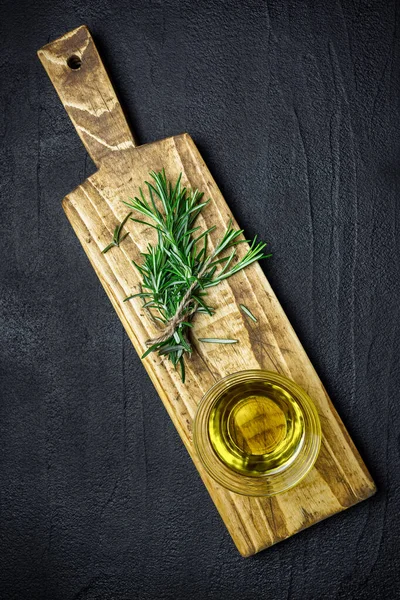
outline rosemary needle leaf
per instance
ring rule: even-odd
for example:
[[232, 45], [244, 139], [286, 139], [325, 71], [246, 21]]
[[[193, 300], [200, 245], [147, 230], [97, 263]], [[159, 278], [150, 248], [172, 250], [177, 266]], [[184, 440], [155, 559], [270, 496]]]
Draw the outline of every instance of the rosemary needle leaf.
[[123, 302], [129, 301], [130, 300], [136, 297], [139, 297], [143, 298], [151, 296], [151, 295], [152, 294], [148, 293], [140, 292], [142, 293], [137, 293], [129, 296], [124, 299]]
[[252, 321], [257, 322], [257, 319], [245, 305], [241, 304], [239, 304], [239, 305], [241, 309]]
[[115, 246], [115, 244], [116, 243], [112, 242], [106, 246], [102, 251], [103, 254], [107, 253], [111, 248]]
[[203, 342], [210, 343], [227, 344], [231, 344], [238, 343], [238, 340], [234, 339], [213, 338], [198, 338], [198, 341]]
[[155, 344], [151, 346], [150, 346], [142, 356], [141, 358], [143, 359], [149, 355], [152, 352], [158, 349], [156, 344]]
[[184, 348], [182, 345], [176, 345], [172, 346], [166, 346], [162, 348], [159, 352], [160, 355], [171, 354], [169, 353], [173, 352], [185, 349]]
[[114, 230], [113, 235], [113, 242], [116, 247], [118, 244], [118, 237], [119, 225], [117, 225]]
[[[117, 240], [119, 243], [120, 239], [120, 235], [123, 228], [126, 223], [130, 217], [132, 213], [133, 212], [129, 212], [125, 217], [120, 224], [117, 229]], [[126, 237], [127, 233], [124, 237]]]
[[112, 247], [119, 247], [120, 243], [129, 235], [129, 232], [127, 233], [121, 238], [120, 237], [121, 232], [123, 227], [133, 212], [129, 212], [125, 217], [115, 228], [113, 234], [112, 242], [103, 249], [102, 252], [104, 254], [109, 251]]
[[185, 383], [185, 366], [183, 357], [180, 357], [179, 362], [181, 369], [181, 377], [182, 383]]

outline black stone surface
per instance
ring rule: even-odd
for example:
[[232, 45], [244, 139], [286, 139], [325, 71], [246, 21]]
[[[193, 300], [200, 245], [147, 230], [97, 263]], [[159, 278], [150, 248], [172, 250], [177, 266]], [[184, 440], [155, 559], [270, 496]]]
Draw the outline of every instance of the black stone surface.
[[[397, 599], [400, 594], [400, 466], [399, 336], [400, 40], [399, 2], [392, 1], [206, 1], [51, 0], [36, 2], [3, 2], [0, 9], [1, 49], [0, 173], [1, 205], [0, 597], [4, 600], [111, 600], [150, 599], [246, 600]], [[95, 170], [36, 56], [37, 48], [84, 22], [89, 26], [139, 140], [143, 143], [185, 131], [192, 135], [238, 219], [249, 235], [270, 239], [274, 255], [264, 269], [379, 487], [377, 496], [250, 559], [240, 558], [122, 327], [62, 211], [60, 199]]]

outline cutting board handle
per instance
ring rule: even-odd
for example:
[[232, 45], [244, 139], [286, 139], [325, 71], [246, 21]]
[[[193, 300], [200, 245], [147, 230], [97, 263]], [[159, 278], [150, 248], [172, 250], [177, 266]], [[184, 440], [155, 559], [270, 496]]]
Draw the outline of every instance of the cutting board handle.
[[79, 135], [94, 163], [99, 167], [105, 162], [106, 157], [114, 152], [132, 148], [136, 145], [128, 124], [90, 33], [86, 26], [80, 26], [38, 50], [38, 55]]

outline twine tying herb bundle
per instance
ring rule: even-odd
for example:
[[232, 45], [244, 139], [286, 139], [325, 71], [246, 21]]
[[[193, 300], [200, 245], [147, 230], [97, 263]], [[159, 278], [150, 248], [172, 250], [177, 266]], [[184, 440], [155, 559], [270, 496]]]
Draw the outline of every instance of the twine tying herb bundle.
[[[181, 185], [182, 173], [174, 185], [167, 180], [164, 169], [160, 172], [151, 172], [152, 182], [147, 182], [148, 200], [140, 187], [139, 196], [125, 203], [131, 211], [139, 212], [143, 218], [130, 218], [153, 228], [157, 231], [157, 245], [148, 244], [146, 252], [142, 253], [143, 260], [141, 264], [133, 262], [142, 278], [140, 291], [128, 297], [125, 301], [139, 296], [143, 301], [143, 306], [160, 333], [147, 342], [148, 348], [142, 358], [155, 351], [168, 357], [175, 366], [180, 365], [182, 380], [185, 380], [184, 355], [193, 352], [188, 333], [193, 326], [192, 319], [196, 313], [206, 313], [211, 316], [215, 310], [206, 303], [207, 289], [216, 285], [253, 263], [270, 255], [264, 253], [265, 244], [254, 239], [245, 255], [238, 259], [235, 246], [250, 240], [239, 239], [244, 230], [234, 230], [230, 221], [224, 234], [212, 251], [208, 251], [209, 237], [215, 226], [201, 232], [199, 226], [195, 226], [195, 220], [210, 200], [202, 201], [204, 195], [197, 190], [189, 190]], [[233, 343], [237, 340], [220, 340], [212, 338], [214, 342]]]

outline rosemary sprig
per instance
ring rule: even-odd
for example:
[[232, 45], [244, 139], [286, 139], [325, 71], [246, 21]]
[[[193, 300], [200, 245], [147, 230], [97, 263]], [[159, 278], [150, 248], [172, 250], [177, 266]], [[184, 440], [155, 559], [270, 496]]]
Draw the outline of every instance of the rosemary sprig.
[[102, 251], [103, 255], [104, 254], [109, 251], [112, 247], [119, 247], [120, 243], [129, 235], [129, 232], [125, 234], [122, 238], [120, 237], [122, 229], [129, 218], [133, 212], [129, 212], [126, 216], [122, 221], [122, 222], [115, 227], [112, 240], [111, 243], [106, 246]]
[[[160, 334], [147, 342], [148, 348], [142, 358], [155, 351], [169, 358], [175, 367], [179, 364], [183, 382], [185, 377], [184, 356], [192, 352], [192, 347], [188, 337], [194, 315], [198, 313], [214, 314], [213, 308], [206, 303], [207, 289], [214, 286], [255, 262], [272, 255], [263, 253], [267, 245], [254, 239], [243, 257], [237, 258], [236, 248], [239, 243], [251, 242], [242, 238], [243, 229], [235, 230], [230, 221], [225, 232], [212, 251], [208, 251], [209, 235], [216, 227], [201, 231], [195, 223], [197, 217], [210, 200], [203, 201], [203, 194], [197, 190], [187, 190], [181, 183], [182, 173], [173, 186], [167, 179], [164, 170], [150, 173], [152, 181], [146, 181], [147, 198], [140, 187], [138, 196], [124, 203], [131, 209], [142, 216], [131, 220], [153, 227], [157, 233], [157, 245], [148, 244], [147, 251], [142, 253], [142, 260], [140, 264], [133, 262], [142, 279], [140, 292], [129, 296], [125, 300], [141, 297], [145, 309], [160, 328]], [[210, 337], [202, 340], [218, 343], [235, 343], [236, 340], [217, 340]]]

